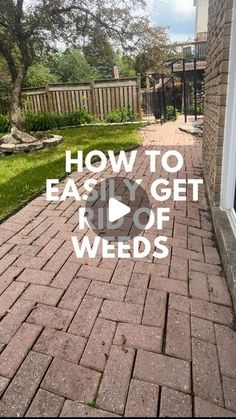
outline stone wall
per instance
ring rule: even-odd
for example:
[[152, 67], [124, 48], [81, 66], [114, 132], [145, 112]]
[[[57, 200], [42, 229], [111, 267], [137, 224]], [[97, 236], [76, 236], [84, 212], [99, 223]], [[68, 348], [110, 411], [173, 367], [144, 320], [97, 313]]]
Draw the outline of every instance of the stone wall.
[[207, 185], [210, 200], [213, 205], [219, 205], [220, 199], [222, 164], [225, 115], [227, 90], [229, 59], [229, 55], [231, 28], [233, 0], [209, 0], [208, 42], [208, 53], [206, 75], [205, 121], [203, 144], [203, 158], [204, 174]]

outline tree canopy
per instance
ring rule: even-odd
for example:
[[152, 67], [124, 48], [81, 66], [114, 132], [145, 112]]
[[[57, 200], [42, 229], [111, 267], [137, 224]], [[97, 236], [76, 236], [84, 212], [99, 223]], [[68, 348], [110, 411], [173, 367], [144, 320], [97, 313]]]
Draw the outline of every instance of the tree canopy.
[[136, 13], [136, 9], [143, 4], [143, 0], [99, 0], [47, 0], [2, 0], [0, 12], [0, 52], [7, 63], [13, 86], [11, 113], [12, 125], [19, 126], [21, 118], [21, 93], [25, 80], [28, 69], [33, 63], [39, 53], [55, 46], [55, 41], [69, 43], [72, 45], [80, 45], [87, 38], [88, 40], [97, 24], [101, 26], [108, 37], [114, 41], [122, 45], [127, 42], [132, 41], [133, 35], [133, 19]]
[[[156, 72], [160, 71], [161, 63], [168, 55], [170, 49], [166, 29], [152, 25], [144, 12], [145, 0], [16, 0], [1, 0], [0, 19], [0, 57], [4, 58], [5, 68], [0, 60], [0, 74], [12, 84], [11, 115], [12, 125], [19, 126], [21, 118], [21, 93], [24, 86], [36, 86], [49, 82], [59, 81], [64, 82], [76, 82], [88, 80], [92, 77], [97, 78], [111, 78], [113, 64], [119, 67], [121, 77], [125, 77], [140, 73], [144, 80], [147, 69], [151, 68]], [[6, 77], [6, 67], [9, 71]]]
[[43, 86], [47, 83], [53, 83], [58, 82], [58, 79], [55, 74], [52, 74], [49, 68], [43, 64], [37, 63], [29, 67], [25, 80], [24, 86], [27, 87], [39, 87]]
[[99, 77], [103, 79], [107, 78], [111, 78], [112, 74], [112, 68], [114, 64], [115, 53], [107, 34], [104, 28], [103, 28], [97, 23], [89, 39], [88, 43], [84, 45], [83, 50], [87, 60], [90, 65], [95, 68]]
[[50, 57], [48, 65], [52, 74], [56, 77], [58, 81], [63, 83], [70, 82], [76, 82], [87, 81], [93, 78], [98, 79], [99, 75], [95, 68], [92, 68], [86, 59], [85, 55], [80, 51], [72, 48], [65, 51], [54, 54]]

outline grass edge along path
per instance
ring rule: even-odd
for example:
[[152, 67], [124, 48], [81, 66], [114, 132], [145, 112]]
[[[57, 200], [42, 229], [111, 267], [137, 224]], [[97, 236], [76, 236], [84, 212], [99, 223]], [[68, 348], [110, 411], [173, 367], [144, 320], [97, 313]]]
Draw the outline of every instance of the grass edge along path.
[[138, 129], [145, 125], [140, 123], [140, 125], [108, 126], [94, 127], [90, 126], [57, 130], [53, 131], [54, 134], [59, 134], [63, 136], [64, 140], [60, 145], [26, 154], [15, 154], [8, 156], [0, 156], [0, 222], [27, 203], [33, 197], [45, 190], [46, 184], [46, 179], [53, 178], [62, 178], [66, 175], [65, 170], [65, 154], [66, 150], [71, 150], [74, 158], [78, 150], [84, 150], [84, 155], [93, 150], [99, 150], [105, 153], [109, 150], [117, 152], [121, 150], [128, 150], [137, 147], [141, 142], [141, 138], [138, 133]]

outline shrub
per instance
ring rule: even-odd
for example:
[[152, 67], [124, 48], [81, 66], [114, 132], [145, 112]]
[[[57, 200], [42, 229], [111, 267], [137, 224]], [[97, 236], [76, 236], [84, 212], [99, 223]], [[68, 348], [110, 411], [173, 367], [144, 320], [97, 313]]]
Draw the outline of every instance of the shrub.
[[59, 119], [59, 127], [72, 126], [78, 126], [82, 124], [89, 124], [93, 122], [95, 118], [85, 110], [83, 109], [81, 109], [65, 115], [61, 115]]
[[[204, 113], [204, 105], [205, 104], [201, 103], [197, 105], [197, 115], [203, 115]], [[189, 105], [187, 111], [189, 115], [195, 115], [195, 109], [194, 105], [190, 105], [190, 107]]]
[[177, 120], [176, 119], [177, 111], [175, 116], [174, 107], [170, 105], [168, 107], [167, 105], [166, 112], [166, 120], [171, 121]]
[[83, 110], [78, 110], [71, 113], [63, 115], [55, 113], [45, 112], [36, 114], [36, 113], [29, 112], [24, 115], [23, 122], [23, 126], [25, 130], [29, 132], [32, 131], [45, 131], [64, 127], [69, 126], [78, 126], [82, 124], [87, 124], [92, 123], [94, 119], [92, 115], [90, 115], [87, 111]]
[[106, 122], [111, 123], [115, 123], [130, 122], [137, 121], [140, 119], [138, 114], [128, 108], [124, 108], [119, 110], [119, 109], [109, 112], [106, 117]]
[[8, 131], [10, 128], [10, 120], [9, 116], [5, 115], [0, 115], [0, 133], [4, 133], [8, 132]]
[[24, 129], [29, 132], [32, 131], [45, 131], [53, 129], [58, 128], [58, 119], [59, 115], [52, 113], [47, 112], [41, 113], [36, 114], [31, 112], [28, 112], [24, 115], [23, 120], [23, 124], [22, 124]]

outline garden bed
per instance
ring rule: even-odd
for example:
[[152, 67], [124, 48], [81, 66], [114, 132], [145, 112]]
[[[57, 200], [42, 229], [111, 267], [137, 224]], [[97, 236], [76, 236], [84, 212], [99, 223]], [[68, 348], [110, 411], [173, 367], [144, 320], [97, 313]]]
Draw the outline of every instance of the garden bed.
[[7, 135], [1, 138], [0, 137], [0, 154], [5, 155], [9, 155], [15, 153], [28, 153], [33, 151], [40, 150], [46, 147], [50, 147], [55, 146], [59, 144], [63, 141], [63, 137], [61, 135], [57, 135], [49, 134], [51, 135], [44, 134], [44, 135], [32, 137], [36, 139], [35, 140], [31, 142], [22, 142], [16, 141], [13, 143], [9, 141], [10, 142], [5, 142], [1, 143], [2, 142], [4, 138], [11, 137], [11, 135]]

